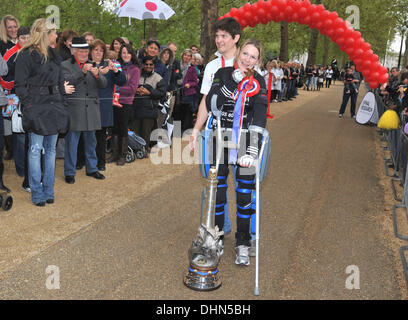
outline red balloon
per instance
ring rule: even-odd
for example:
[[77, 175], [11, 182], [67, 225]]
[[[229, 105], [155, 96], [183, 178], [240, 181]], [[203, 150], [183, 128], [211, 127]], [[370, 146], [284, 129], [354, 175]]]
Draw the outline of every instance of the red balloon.
[[358, 31], [354, 31], [352, 37], [353, 35], [353, 37], [356, 41], [361, 38], [361, 33]]
[[384, 83], [388, 82], [389, 76], [389, 74], [388, 73], [384, 73], [380, 78], [380, 83]]
[[368, 69], [371, 70], [371, 61], [369, 60], [364, 60], [362, 64], [362, 68], [364, 69]]
[[334, 26], [338, 28], [343, 27], [345, 27], [345, 23], [343, 19], [339, 18], [336, 18], [334, 21]]
[[380, 77], [380, 73], [378, 72], [373, 72], [371, 75], [372, 79], [378, 81], [379, 83]]
[[251, 12], [250, 11], [246, 11], [244, 15], [244, 18], [249, 21], [252, 21], [253, 20], [253, 16]]
[[333, 20], [335, 20], [339, 17], [337, 12], [331, 12], [330, 14], [330, 18]]
[[330, 29], [332, 27], [333, 23], [334, 22], [330, 19], [326, 19], [323, 24], [325, 29]]
[[294, 12], [293, 8], [291, 6], [287, 6], [284, 11], [285, 18], [287, 22], [292, 22], [292, 15]]
[[338, 40], [336, 41], [339, 46], [345, 45], [344, 44], [346, 41], [346, 39], [342, 37], [336, 39]]
[[252, 6], [250, 3], [246, 3], [243, 7], [245, 11], [250, 11]]
[[331, 38], [335, 35], [335, 29], [331, 28], [332, 29], [328, 29], [326, 32], [326, 35]]
[[363, 60], [363, 59], [358, 57], [357, 54], [355, 54], [356, 58], [354, 60], [355, 64], [359, 66], [362, 64]]
[[328, 19], [332, 20], [328, 17], [330, 17], [330, 11], [326, 10], [324, 10], [321, 14], [322, 19], [324, 20]]
[[278, 6], [280, 9], [280, 10], [284, 10], [285, 9], [287, 5], [287, 1], [285, 0], [277, 0], [276, 2]]
[[309, 25], [311, 24], [312, 20], [313, 19], [309, 16], [306, 16], [304, 19], [304, 24]]
[[369, 43], [365, 42], [362, 44], [362, 49], [366, 51], [371, 49], [371, 45]]
[[353, 38], [347, 38], [346, 36], [346, 42], [347, 46], [352, 47], [354, 47], [355, 41]]
[[296, 11], [292, 16], [292, 21], [297, 22], [299, 21], [299, 15]]
[[276, 17], [277, 16], [279, 15], [279, 11], [280, 12], [278, 7], [274, 5], [274, 6], [271, 7], [270, 11], [272, 15]]
[[238, 12], [239, 12], [237, 8], [235, 8], [235, 7], [231, 9], [230, 12], [231, 16], [238, 16]]
[[379, 56], [375, 54], [372, 56], [372, 62], [378, 62], [379, 60]]
[[369, 84], [371, 89], [376, 89], [377, 88], [379, 83], [376, 81], [374, 82], [370, 82]]

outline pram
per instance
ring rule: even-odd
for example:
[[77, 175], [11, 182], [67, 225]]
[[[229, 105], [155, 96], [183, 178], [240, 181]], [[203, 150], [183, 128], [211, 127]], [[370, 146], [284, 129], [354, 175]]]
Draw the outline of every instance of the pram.
[[137, 159], [142, 159], [147, 157], [146, 143], [144, 139], [137, 135], [132, 131], [129, 130], [128, 133], [129, 138], [128, 151], [126, 155], [126, 162], [129, 163], [133, 162]]

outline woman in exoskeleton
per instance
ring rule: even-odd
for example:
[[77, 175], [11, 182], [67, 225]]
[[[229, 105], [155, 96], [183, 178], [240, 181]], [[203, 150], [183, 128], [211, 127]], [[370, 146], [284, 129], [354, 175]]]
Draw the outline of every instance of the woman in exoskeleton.
[[[215, 224], [222, 231], [224, 226], [224, 209], [227, 202], [227, 182], [230, 165], [236, 165], [236, 170], [237, 230], [235, 235], [236, 265], [250, 265], [249, 253], [251, 236], [250, 237], [251, 217], [255, 212], [252, 201], [252, 195], [255, 188], [255, 174], [254, 161], [258, 158], [262, 137], [260, 133], [266, 125], [267, 101], [267, 93], [264, 78], [253, 69], [261, 62], [263, 52], [261, 44], [256, 40], [246, 40], [239, 49], [233, 67], [222, 68], [215, 74], [212, 86], [206, 100], [207, 112], [211, 111], [212, 98], [217, 94], [217, 108], [222, 111], [221, 124], [224, 136], [228, 136], [228, 140], [240, 148], [234, 149], [224, 148], [223, 156], [218, 173], [218, 180]], [[190, 142], [193, 149], [195, 148], [195, 136], [194, 133]], [[200, 130], [202, 124], [197, 122], [194, 130]], [[212, 156], [215, 165], [215, 150]]]

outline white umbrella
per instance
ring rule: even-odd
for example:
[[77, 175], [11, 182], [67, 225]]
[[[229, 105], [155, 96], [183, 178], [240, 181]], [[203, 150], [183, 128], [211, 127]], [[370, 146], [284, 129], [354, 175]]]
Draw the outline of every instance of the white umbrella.
[[[124, 17], [135, 18], [141, 20], [153, 19], [166, 20], [175, 14], [172, 8], [168, 6], [165, 2], [158, 0], [124, 0], [117, 6], [113, 12], [119, 16], [117, 17]], [[144, 36], [145, 39], [145, 33]]]

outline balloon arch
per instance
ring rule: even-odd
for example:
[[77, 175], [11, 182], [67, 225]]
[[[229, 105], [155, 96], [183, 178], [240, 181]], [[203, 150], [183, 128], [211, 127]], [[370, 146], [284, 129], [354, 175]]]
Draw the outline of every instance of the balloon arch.
[[219, 18], [233, 17], [239, 22], [243, 29], [247, 27], [255, 27], [258, 23], [266, 24], [271, 21], [278, 22], [283, 21], [292, 22], [296, 22], [303, 25], [308, 25], [310, 28], [319, 30], [321, 34], [328, 36], [331, 40], [339, 45], [341, 50], [344, 51], [355, 64], [357, 69], [361, 72], [372, 89], [377, 88], [379, 84], [387, 82], [389, 76], [387, 68], [383, 66], [379, 61], [379, 56], [374, 53], [370, 44], [363, 39], [360, 32], [354, 30], [349, 22], [340, 18], [336, 12], [332, 12], [325, 9], [324, 5], [319, 5], [311, 4], [309, 0], [271, 0], [267, 1], [262, 0], [253, 4], [247, 3], [239, 9], [233, 8], [225, 15]]

